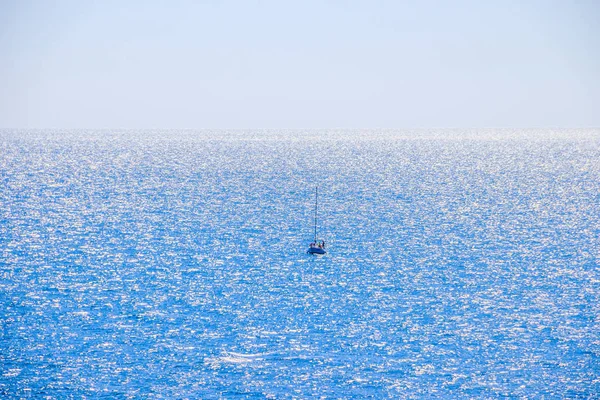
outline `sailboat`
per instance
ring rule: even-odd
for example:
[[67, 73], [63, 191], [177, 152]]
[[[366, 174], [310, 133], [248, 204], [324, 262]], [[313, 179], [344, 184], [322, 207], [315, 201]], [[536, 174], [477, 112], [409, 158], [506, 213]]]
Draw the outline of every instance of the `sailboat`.
[[314, 240], [309, 246], [307, 253], [312, 254], [326, 254], [325, 245], [325, 240], [318, 240], [317, 231], [317, 226], [318, 204], [318, 187], [315, 190], [315, 206], [314, 229]]

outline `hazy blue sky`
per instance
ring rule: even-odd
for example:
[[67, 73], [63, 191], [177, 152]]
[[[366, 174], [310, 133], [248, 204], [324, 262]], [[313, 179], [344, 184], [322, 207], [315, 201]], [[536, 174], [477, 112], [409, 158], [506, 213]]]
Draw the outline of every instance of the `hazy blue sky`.
[[400, 128], [423, 127], [569, 127], [600, 126], [600, 0], [522, 1], [174, 1], [0, 0], [0, 127], [111, 128], [253, 128], [381, 127]]

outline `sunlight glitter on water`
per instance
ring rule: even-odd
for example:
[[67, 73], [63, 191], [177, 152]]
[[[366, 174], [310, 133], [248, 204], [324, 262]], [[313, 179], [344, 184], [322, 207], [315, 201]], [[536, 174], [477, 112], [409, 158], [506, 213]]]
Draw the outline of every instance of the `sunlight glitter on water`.
[[[2, 132], [0, 227], [2, 359], [0, 393], [7, 397], [268, 397], [592, 397], [599, 392], [599, 253], [600, 131], [485, 131], [479, 139], [476, 131], [427, 131], [149, 132]], [[320, 231], [330, 246], [328, 256], [315, 258], [304, 254], [312, 235], [314, 181], [320, 182]]]

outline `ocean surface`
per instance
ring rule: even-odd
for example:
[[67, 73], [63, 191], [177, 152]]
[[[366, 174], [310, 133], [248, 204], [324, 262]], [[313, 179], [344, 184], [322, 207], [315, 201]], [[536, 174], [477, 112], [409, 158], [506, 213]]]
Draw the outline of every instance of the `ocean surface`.
[[[600, 129], [548, 130], [339, 130], [240, 131], [1, 130], [0, 138], [0, 398], [163, 398], [600, 398]], [[329, 244], [327, 256], [305, 254], [313, 235], [314, 191], [319, 186], [319, 235]]]

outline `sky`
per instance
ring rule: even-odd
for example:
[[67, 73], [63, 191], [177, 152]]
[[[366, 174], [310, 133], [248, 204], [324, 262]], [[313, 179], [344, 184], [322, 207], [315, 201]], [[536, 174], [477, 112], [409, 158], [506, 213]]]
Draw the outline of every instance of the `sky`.
[[190, 128], [194, 129], [307, 128], [355, 128], [600, 127], [600, 0], [378, 1], [316, 1], [102, 0], [0, 0], [0, 128]]

